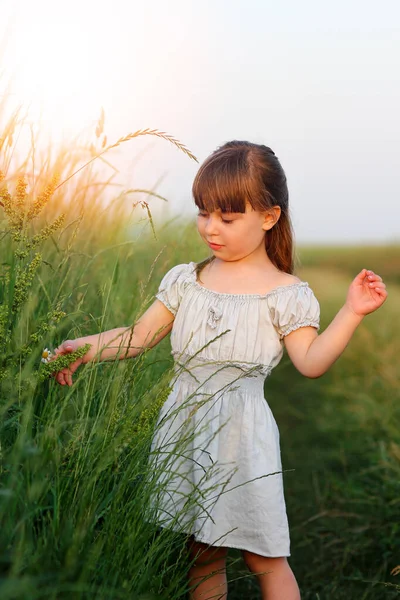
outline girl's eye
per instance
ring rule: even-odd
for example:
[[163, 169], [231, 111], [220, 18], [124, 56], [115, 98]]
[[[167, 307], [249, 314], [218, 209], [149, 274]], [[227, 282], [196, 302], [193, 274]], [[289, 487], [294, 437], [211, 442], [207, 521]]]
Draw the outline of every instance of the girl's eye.
[[[198, 217], [207, 217], [208, 215], [208, 213], [204, 212], [198, 212]], [[233, 220], [225, 219], [224, 219], [221, 217], [222, 222], [228, 224], [229, 224], [233, 222]]]

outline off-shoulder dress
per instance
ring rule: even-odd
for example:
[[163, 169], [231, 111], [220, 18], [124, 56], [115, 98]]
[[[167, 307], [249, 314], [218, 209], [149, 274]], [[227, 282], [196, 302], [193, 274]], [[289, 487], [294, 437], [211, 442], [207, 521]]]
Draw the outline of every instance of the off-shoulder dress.
[[290, 536], [284, 495], [279, 430], [264, 394], [264, 382], [283, 355], [283, 337], [301, 327], [311, 326], [319, 329], [319, 304], [306, 281], [276, 288], [266, 294], [233, 294], [216, 292], [206, 288], [197, 281], [194, 262], [174, 266], [163, 278], [156, 296], [175, 316], [171, 336], [175, 370], [170, 393], [159, 414], [151, 446], [152, 473], [156, 479], [156, 491], [150, 504], [159, 526], [194, 535], [196, 540], [212, 545], [243, 549], [268, 557], [290, 556]]

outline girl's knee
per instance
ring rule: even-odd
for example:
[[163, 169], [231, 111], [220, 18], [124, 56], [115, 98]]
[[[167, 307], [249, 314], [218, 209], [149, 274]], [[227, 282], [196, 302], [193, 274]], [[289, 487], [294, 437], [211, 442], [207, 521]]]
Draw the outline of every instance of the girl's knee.
[[254, 573], [261, 573], [281, 571], [283, 569], [290, 568], [286, 557], [266, 557], [246, 550], [242, 550], [242, 555], [245, 562], [250, 571]]
[[224, 547], [211, 546], [201, 542], [196, 541], [192, 535], [188, 541], [188, 548], [190, 557], [192, 560], [196, 560], [196, 563], [201, 563], [221, 561], [225, 561], [226, 557], [227, 557], [228, 549]]

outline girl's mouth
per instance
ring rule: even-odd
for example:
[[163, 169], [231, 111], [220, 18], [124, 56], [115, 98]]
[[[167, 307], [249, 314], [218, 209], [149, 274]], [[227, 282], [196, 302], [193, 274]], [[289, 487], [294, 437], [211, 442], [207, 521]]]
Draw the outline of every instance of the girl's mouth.
[[216, 244], [209, 242], [207, 242], [210, 248], [214, 250], [218, 250], [223, 247], [221, 246], [223, 245]]

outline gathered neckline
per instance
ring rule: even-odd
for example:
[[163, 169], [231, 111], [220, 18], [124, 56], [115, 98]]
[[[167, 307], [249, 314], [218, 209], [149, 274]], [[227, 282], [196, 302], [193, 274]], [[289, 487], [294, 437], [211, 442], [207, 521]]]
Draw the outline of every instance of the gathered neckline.
[[303, 287], [308, 286], [308, 282], [303, 281], [292, 284], [285, 286], [278, 286], [274, 288], [268, 292], [264, 294], [239, 294], [219, 292], [214, 290], [209, 289], [202, 285], [194, 278], [193, 282], [195, 286], [207, 293], [218, 296], [236, 298], [240, 299], [251, 298], [265, 298], [280, 292], [291, 289], [297, 287]]

